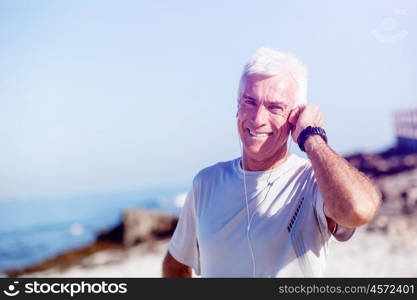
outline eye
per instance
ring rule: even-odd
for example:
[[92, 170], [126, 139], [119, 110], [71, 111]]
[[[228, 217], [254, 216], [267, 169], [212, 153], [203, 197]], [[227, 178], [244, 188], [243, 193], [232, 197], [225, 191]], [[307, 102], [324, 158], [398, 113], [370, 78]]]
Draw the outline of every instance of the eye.
[[245, 99], [244, 102], [246, 104], [252, 106], [256, 106], [256, 102], [253, 100], [249, 99]]
[[283, 111], [284, 107], [283, 109], [283, 106], [279, 105], [271, 105], [270, 104], [269, 109], [274, 112], [279, 112]]

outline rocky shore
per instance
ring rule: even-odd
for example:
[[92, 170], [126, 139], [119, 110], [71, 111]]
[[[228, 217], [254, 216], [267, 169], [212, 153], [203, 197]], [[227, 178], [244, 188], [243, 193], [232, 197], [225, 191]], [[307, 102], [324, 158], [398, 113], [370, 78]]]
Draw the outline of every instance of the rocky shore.
[[[120, 224], [109, 230], [105, 231], [98, 235], [95, 241], [91, 244], [78, 249], [73, 249], [46, 260], [38, 264], [21, 269], [11, 270], [6, 270], [5, 274], [10, 277], [29, 276], [49, 276], [46, 274], [53, 274], [58, 277], [62, 273], [70, 269], [79, 268], [88, 270], [100, 266], [120, 263], [129, 256], [129, 254], [144, 256], [154, 253], [159, 253], [160, 248], [165, 244], [173, 233], [179, 217], [166, 214], [138, 209], [132, 209], [124, 213]], [[100, 277], [99, 273], [93, 277]], [[106, 273], [100, 276], [108, 276]]]
[[367, 154], [358, 154], [347, 156], [346, 159], [354, 166], [371, 178], [381, 192], [383, 203], [376, 216], [366, 227], [368, 231], [380, 231], [386, 234], [389, 238], [399, 242], [405, 243], [409, 240], [414, 239], [417, 235], [417, 154], [408, 153], [404, 153], [395, 148], [393, 148], [381, 153]]
[[[381, 277], [388, 276], [402, 277], [417, 276], [417, 243], [417, 154], [405, 153], [393, 148], [380, 153], [358, 154], [349, 155], [345, 157], [350, 163], [371, 178], [381, 191], [383, 203], [375, 218], [368, 224], [358, 229], [353, 238], [345, 243], [332, 243], [326, 276], [333, 277], [361, 277]], [[159, 277], [162, 260], [167, 248], [167, 243], [175, 228], [178, 217], [160, 213], [138, 210], [125, 211], [120, 225], [99, 235], [94, 243], [85, 247], [68, 251], [38, 264], [22, 269], [5, 271], [6, 275], [12, 277], [35, 277], [39, 276], [52, 277]]]

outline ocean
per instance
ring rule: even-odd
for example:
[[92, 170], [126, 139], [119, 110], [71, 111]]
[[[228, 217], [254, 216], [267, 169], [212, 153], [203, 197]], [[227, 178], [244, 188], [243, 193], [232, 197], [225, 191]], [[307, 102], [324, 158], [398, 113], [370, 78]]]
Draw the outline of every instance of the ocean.
[[95, 240], [97, 234], [118, 224], [121, 220], [122, 215], [125, 210], [131, 208], [141, 208], [166, 212], [172, 214], [178, 214], [182, 206], [187, 188], [183, 186], [166, 188], [77, 196], [38, 198], [32, 198], [0, 201], [0, 273], [10, 269], [26, 267], [70, 249], [84, 246]]

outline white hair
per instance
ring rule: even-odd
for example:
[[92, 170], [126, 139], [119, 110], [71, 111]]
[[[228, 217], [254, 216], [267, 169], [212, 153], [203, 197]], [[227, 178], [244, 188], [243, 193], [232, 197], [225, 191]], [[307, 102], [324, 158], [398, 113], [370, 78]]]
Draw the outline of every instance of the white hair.
[[246, 82], [246, 77], [251, 74], [270, 76], [283, 75], [288, 78], [288, 74], [297, 84], [297, 89], [295, 93], [295, 104], [298, 105], [307, 103], [307, 81], [308, 75], [307, 66], [302, 62], [293, 54], [281, 52], [270, 48], [262, 47], [257, 49], [255, 53], [250, 60], [245, 66], [239, 82], [238, 97], [238, 103], [243, 94]]

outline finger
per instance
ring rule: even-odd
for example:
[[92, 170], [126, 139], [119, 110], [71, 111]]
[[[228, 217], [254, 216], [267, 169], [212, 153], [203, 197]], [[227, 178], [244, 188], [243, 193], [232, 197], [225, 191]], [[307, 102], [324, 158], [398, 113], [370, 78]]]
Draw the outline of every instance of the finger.
[[315, 124], [319, 125], [321, 121], [322, 116], [321, 116], [320, 112], [315, 112], [316, 114], [314, 120]]
[[296, 122], [297, 121], [300, 109], [300, 106], [297, 106], [293, 108], [290, 113], [288, 118], [288, 122], [292, 125], [295, 126]]
[[324, 126], [324, 120], [322, 116], [320, 116], [317, 124], [319, 125], [317, 126], [323, 128]]

